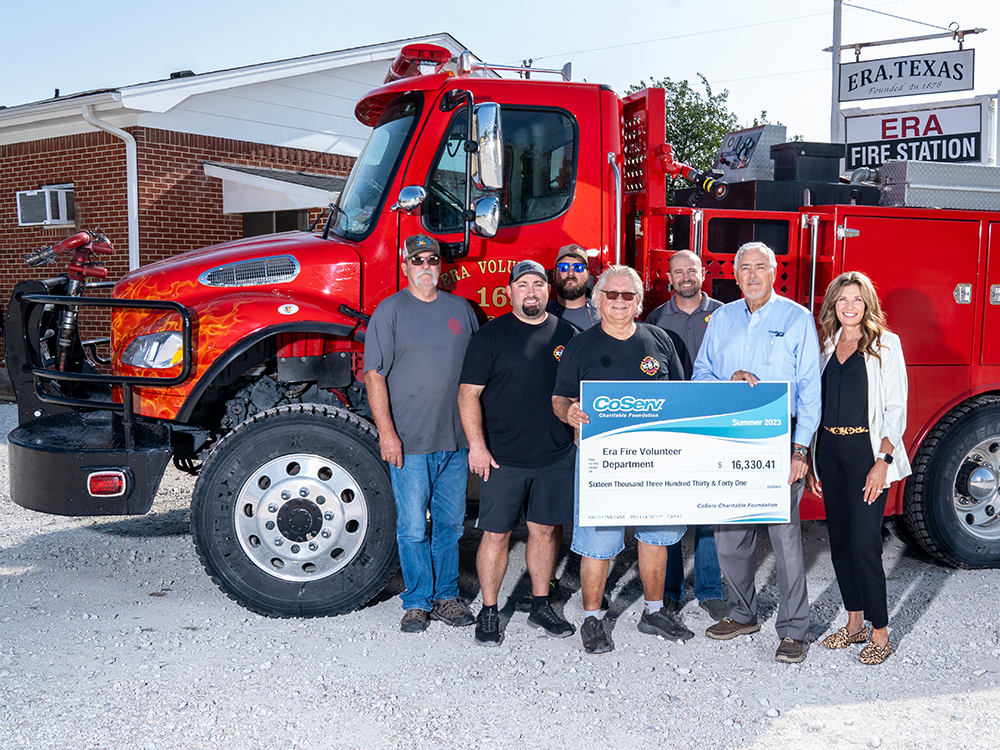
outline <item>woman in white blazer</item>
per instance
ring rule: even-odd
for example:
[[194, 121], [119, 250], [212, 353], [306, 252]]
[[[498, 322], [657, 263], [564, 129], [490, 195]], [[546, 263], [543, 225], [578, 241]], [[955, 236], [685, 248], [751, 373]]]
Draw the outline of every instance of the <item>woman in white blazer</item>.
[[[881, 527], [890, 483], [911, 474], [902, 440], [906, 425], [907, 379], [900, 339], [888, 329], [872, 282], [862, 272], [841, 273], [828, 287], [820, 313], [820, 338], [823, 349], [822, 373], [823, 393], [822, 420], [812, 449], [814, 472], [810, 473], [809, 488], [824, 499], [832, 560], [849, 622], [821, 643], [831, 649], [868, 641], [858, 659], [865, 664], [882, 664], [892, 651], [887, 629], [888, 619], [885, 576], [882, 561]], [[870, 640], [865, 624], [866, 618], [872, 625]]]

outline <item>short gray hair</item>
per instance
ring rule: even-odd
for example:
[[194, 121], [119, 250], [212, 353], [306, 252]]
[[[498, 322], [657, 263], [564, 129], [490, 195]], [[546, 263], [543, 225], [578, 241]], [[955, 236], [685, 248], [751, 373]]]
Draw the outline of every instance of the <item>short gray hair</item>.
[[611, 265], [600, 276], [595, 284], [594, 291], [595, 294], [600, 293], [610, 278], [616, 276], [626, 278], [631, 284], [637, 295], [638, 303], [637, 316], [641, 314], [643, 307], [644, 287], [642, 279], [634, 269], [626, 265]]
[[776, 257], [774, 251], [764, 243], [760, 242], [748, 242], [741, 246], [736, 252], [734, 260], [734, 271], [738, 270], [740, 261], [742, 256], [745, 251], [754, 250], [760, 251], [767, 256], [771, 270], [775, 270], [777, 265]]

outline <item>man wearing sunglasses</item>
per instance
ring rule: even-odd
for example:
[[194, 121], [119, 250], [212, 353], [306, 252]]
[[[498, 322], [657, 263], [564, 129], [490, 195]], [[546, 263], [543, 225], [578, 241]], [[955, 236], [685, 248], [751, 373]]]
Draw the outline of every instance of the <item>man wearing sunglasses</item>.
[[[379, 303], [366, 329], [364, 367], [368, 399], [378, 431], [381, 457], [388, 462], [397, 511], [397, 538], [401, 567], [406, 588], [401, 597], [404, 614], [400, 627], [403, 632], [423, 632], [433, 618], [454, 626], [469, 626], [475, 621], [467, 605], [458, 598], [458, 542], [463, 533], [468, 467], [468, 444], [461, 426], [457, 403], [459, 377], [466, 347], [479, 325], [469, 302], [437, 289], [440, 266], [439, 242], [424, 235], [414, 235], [405, 240], [402, 270], [408, 286]], [[428, 509], [433, 527], [430, 539], [427, 533]]]
[[[567, 346], [559, 365], [552, 401], [553, 410], [558, 417], [575, 429], [591, 420], [579, 402], [581, 381], [682, 380], [685, 376], [673, 342], [661, 328], [635, 322], [642, 310], [643, 284], [635, 269], [622, 265], [608, 267], [598, 280], [594, 293], [602, 315], [599, 324], [575, 337]], [[611, 559], [624, 549], [625, 526], [581, 526], [579, 522], [579, 469], [578, 460], [572, 550], [581, 556], [580, 573], [584, 613], [584, 620], [580, 631], [585, 652], [595, 654], [610, 652], [613, 646], [600, 612]], [[663, 607], [665, 573], [668, 547], [680, 541], [686, 530], [685, 525], [638, 526], [634, 532], [638, 543], [638, 564], [645, 602], [638, 626], [639, 631], [674, 641], [686, 641], [695, 635]]]
[[587, 251], [578, 245], [570, 244], [559, 249], [553, 274], [553, 285], [557, 296], [548, 303], [546, 311], [555, 316], [566, 320], [582, 331], [588, 329], [600, 320], [600, 314], [597, 307], [586, 295], [589, 276]]
[[459, 409], [470, 446], [469, 469], [482, 478], [478, 527], [483, 533], [477, 556], [477, 568], [484, 605], [476, 620], [475, 643], [485, 646], [498, 646], [502, 640], [497, 597], [508, 565], [510, 537], [524, 506], [528, 533], [525, 556], [533, 593], [528, 624], [557, 639], [573, 635], [575, 628], [550, 607], [550, 588], [562, 539], [562, 526], [572, 522], [575, 453], [572, 430], [552, 414], [551, 399], [558, 363], [566, 344], [578, 333], [572, 325], [549, 314], [544, 309], [550, 288], [544, 267], [533, 260], [524, 260], [513, 266], [507, 291], [513, 311], [486, 324], [473, 338], [466, 353], [460, 381]]

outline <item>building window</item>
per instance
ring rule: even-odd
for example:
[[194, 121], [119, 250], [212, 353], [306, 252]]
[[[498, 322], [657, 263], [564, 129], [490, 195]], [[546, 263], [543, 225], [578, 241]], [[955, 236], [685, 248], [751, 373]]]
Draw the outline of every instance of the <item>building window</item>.
[[251, 237], [294, 230], [307, 231], [309, 210], [289, 210], [284, 211], [243, 213], [243, 237]]

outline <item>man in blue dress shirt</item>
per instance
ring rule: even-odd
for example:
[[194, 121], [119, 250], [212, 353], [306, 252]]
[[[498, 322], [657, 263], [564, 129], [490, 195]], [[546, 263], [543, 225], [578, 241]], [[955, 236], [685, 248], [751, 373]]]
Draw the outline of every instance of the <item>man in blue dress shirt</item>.
[[[809, 444], [820, 420], [821, 393], [818, 338], [814, 319], [807, 309], [773, 291], [777, 263], [773, 251], [763, 243], [753, 242], [741, 246], [735, 255], [736, 280], [745, 298], [728, 304], [714, 312], [694, 366], [693, 381], [725, 380], [744, 381], [752, 388], [760, 381], [788, 381], [792, 422], [791, 489], [790, 521], [786, 524], [770, 524], [768, 528], [775, 556], [780, 596], [775, 628], [780, 641], [775, 660], [797, 664], [806, 658], [805, 640], [809, 622], [808, 599], [802, 549], [799, 504], [803, 493]], [[754, 580], [756, 557], [756, 525], [718, 525], [715, 532], [719, 562], [728, 584], [728, 616], [705, 631], [708, 637], [724, 640], [758, 631], [756, 587]]]

